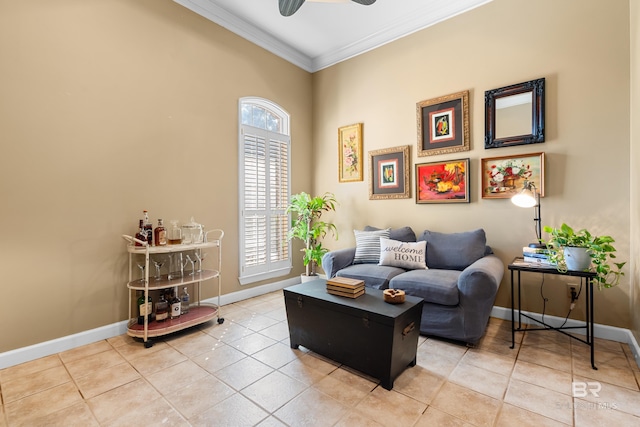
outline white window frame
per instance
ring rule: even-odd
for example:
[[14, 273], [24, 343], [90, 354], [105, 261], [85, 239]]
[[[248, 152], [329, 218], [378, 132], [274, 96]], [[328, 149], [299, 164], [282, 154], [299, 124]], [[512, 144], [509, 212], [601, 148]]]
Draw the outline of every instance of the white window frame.
[[[269, 146], [273, 143], [276, 148], [286, 144], [287, 149], [286, 180], [286, 194], [283, 199], [287, 202], [290, 200], [291, 190], [290, 164], [291, 160], [290, 117], [286, 111], [276, 104], [266, 99], [254, 97], [244, 97], [239, 100], [238, 114], [239, 132], [238, 146], [239, 162], [239, 278], [240, 285], [244, 285], [287, 275], [292, 271], [291, 243], [280, 231], [280, 236], [271, 236], [272, 231], [270, 227], [272, 217], [285, 215], [286, 206], [271, 206], [270, 187], [267, 183], [270, 172], [269, 168], [270, 162], [265, 160], [264, 164], [265, 190], [265, 209], [247, 211], [246, 201], [245, 142], [245, 135], [258, 138], [266, 144], [265, 152], [270, 153]], [[263, 217], [265, 222], [265, 240], [259, 243], [264, 246], [266, 252], [263, 261], [248, 262], [248, 251], [246, 223], [248, 217], [252, 216]], [[264, 109], [280, 120], [280, 132], [274, 132], [262, 127], [243, 124], [242, 108], [246, 103]], [[283, 237], [286, 241], [281, 249], [286, 250], [286, 258], [273, 259], [269, 251], [276, 245], [282, 245]], [[286, 214], [286, 227], [288, 231], [290, 223], [290, 214]], [[279, 239], [273, 243], [272, 239]]]

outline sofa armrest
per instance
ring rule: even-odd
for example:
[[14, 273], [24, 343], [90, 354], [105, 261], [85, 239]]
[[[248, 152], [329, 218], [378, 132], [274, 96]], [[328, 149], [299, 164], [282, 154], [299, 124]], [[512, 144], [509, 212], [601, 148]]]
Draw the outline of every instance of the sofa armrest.
[[476, 305], [482, 306], [493, 305], [499, 287], [504, 273], [504, 264], [496, 255], [487, 255], [472, 264], [462, 271], [458, 279], [458, 287], [460, 294], [460, 301], [461, 305], [468, 307]]
[[504, 264], [496, 255], [486, 255], [463, 270], [458, 279], [459, 301], [459, 306], [461, 310], [464, 335], [463, 340], [471, 344], [477, 344], [484, 334], [486, 327], [504, 272]]
[[353, 261], [355, 257], [356, 247], [348, 248], [331, 251], [325, 254], [322, 259], [322, 267], [328, 279], [334, 277], [338, 271], [353, 264]]

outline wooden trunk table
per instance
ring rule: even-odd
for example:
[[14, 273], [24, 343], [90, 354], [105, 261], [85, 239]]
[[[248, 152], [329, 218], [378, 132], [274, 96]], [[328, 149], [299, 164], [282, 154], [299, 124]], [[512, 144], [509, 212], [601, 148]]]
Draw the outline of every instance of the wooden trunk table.
[[326, 281], [320, 279], [285, 288], [284, 293], [291, 348], [297, 348], [301, 345], [315, 352], [380, 380], [383, 387], [388, 390], [392, 389], [394, 380], [409, 366], [415, 366], [423, 299], [407, 295], [404, 304], [391, 304], [384, 302], [381, 290], [366, 288], [365, 294], [355, 299], [328, 294], [326, 290]]

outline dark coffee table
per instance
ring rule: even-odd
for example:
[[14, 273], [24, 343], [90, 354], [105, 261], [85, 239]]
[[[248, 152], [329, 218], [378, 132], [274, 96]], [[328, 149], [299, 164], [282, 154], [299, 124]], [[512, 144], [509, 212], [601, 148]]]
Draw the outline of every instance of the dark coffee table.
[[394, 380], [409, 366], [415, 366], [423, 299], [407, 295], [404, 304], [391, 304], [384, 302], [381, 290], [366, 288], [365, 294], [355, 299], [333, 295], [326, 292], [326, 280], [316, 280], [285, 288], [284, 293], [291, 347], [296, 348], [301, 345], [315, 352], [380, 380], [383, 387], [388, 390], [392, 389]]

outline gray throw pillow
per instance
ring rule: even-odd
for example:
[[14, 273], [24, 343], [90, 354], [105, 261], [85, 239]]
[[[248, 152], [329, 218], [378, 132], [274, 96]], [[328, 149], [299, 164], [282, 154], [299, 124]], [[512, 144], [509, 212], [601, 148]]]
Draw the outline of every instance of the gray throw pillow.
[[471, 231], [458, 233], [442, 233], [425, 230], [419, 240], [425, 240], [427, 243], [427, 248], [426, 263], [429, 268], [438, 269], [463, 270], [474, 262], [481, 258], [485, 255], [486, 243], [486, 236], [483, 228]]
[[384, 229], [386, 230], [366, 231], [354, 230], [354, 232], [356, 243], [356, 249], [353, 264], [373, 263], [376, 264], [380, 261], [380, 237], [389, 238], [389, 229]]
[[[412, 228], [408, 226], [393, 229], [389, 229], [389, 238], [395, 240], [406, 242], [416, 242], [416, 235]], [[371, 226], [367, 226], [363, 229], [366, 231], [375, 231], [381, 229]]]

